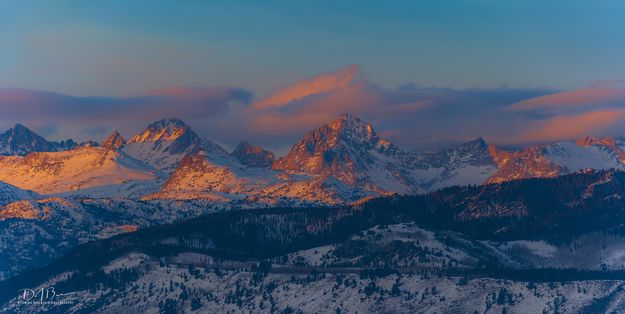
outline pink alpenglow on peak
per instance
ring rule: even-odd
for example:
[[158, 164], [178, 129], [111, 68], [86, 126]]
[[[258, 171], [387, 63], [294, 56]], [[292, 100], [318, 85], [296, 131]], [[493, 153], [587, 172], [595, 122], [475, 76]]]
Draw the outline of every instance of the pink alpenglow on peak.
[[114, 131], [102, 144], [101, 146], [110, 149], [119, 149], [126, 145], [126, 141], [122, 135], [117, 131]]
[[144, 142], [173, 141], [181, 137], [190, 131], [190, 127], [182, 121], [178, 119], [163, 119], [150, 124], [143, 132], [132, 137], [128, 142], [130, 144]]
[[186, 124], [182, 121], [178, 119], [163, 119], [150, 124], [145, 130], [131, 138], [124, 147], [123, 151], [133, 157], [153, 167], [158, 170], [170, 173], [176, 168], [182, 158], [186, 155], [197, 151], [201, 149], [220, 158], [230, 158], [228, 152], [220, 146], [213, 142], [202, 138], [196, 133]]

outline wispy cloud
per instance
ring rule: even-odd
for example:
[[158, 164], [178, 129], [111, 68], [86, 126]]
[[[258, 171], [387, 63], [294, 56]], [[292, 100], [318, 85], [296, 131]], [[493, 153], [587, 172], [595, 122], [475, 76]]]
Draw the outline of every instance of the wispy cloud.
[[353, 86], [356, 82], [360, 69], [358, 65], [352, 64], [336, 71], [319, 75], [301, 80], [293, 84], [276, 90], [266, 98], [258, 102], [254, 103], [254, 107], [260, 109], [272, 107], [280, 107], [288, 104], [293, 101], [301, 99], [308, 96], [330, 92], [335, 92]]
[[612, 126], [618, 122], [622, 122], [625, 118], [625, 109], [613, 109], [609, 110], [591, 111], [579, 114], [567, 116], [558, 116], [542, 121], [532, 123], [531, 127], [518, 137], [517, 141], [522, 143], [535, 142], [557, 141], [578, 138], [585, 136], [607, 135], [603, 133], [610, 130]]
[[485, 90], [481, 89], [459, 90], [440, 88], [420, 88], [413, 84], [408, 84], [395, 89], [383, 88], [372, 82], [360, 72], [360, 67], [352, 65], [339, 70], [304, 79], [278, 90], [267, 98], [255, 103], [246, 110], [247, 128], [257, 136], [269, 136], [282, 138], [285, 143], [291, 142], [305, 132], [323, 123], [334, 119], [343, 112], [355, 113], [372, 122], [382, 134], [389, 134], [391, 139], [409, 147], [438, 146], [482, 136], [490, 137], [494, 140], [501, 141], [519, 133], [524, 126], [519, 114], [505, 109], [510, 105], [523, 100], [545, 95], [549, 91], [504, 89]]
[[560, 109], [568, 107], [591, 106], [604, 106], [625, 103], [625, 89], [609, 86], [596, 86], [550, 94], [522, 101], [509, 107], [514, 110], [523, 110], [527, 111], [543, 109]]
[[62, 94], [20, 89], [0, 89], [1, 126], [5, 129], [20, 121], [47, 136], [56, 139], [71, 137], [80, 140], [104, 138], [114, 128], [129, 137], [152, 121], [167, 117], [184, 118], [199, 134], [233, 147], [239, 140], [249, 140], [283, 152], [306, 132], [347, 112], [354, 113], [371, 122], [380, 134], [408, 149], [443, 146], [483, 136], [487, 141], [498, 144], [519, 144], [570, 139], [587, 135], [625, 135], [625, 124], [619, 122], [625, 120], [625, 93], [615, 85], [598, 85], [571, 91], [503, 88], [493, 89], [478, 89], [420, 88], [411, 83], [394, 89], [378, 86], [361, 73], [358, 66], [350, 65], [333, 72], [328, 72], [297, 81], [276, 91], [264, 99], [255, 99], [252, 92], [244, 88], [226, 87], [174, 87], [152, 90], [133, 97], [78, 97]]
[[[185, 88], [155, 90], [139, 96], [126, 98], [102, 97], [78, 97], [55, 93], [21, 89], [0, 89], [0, 106], [2, 113], [0, 117], [0, 125], [7, 128], [18, 122], [24, 123], [42, 133], [42, 135], [58, 138], [72, 137], [80, 140], [94, 139], [98, 140], [114, 129], [127, 132], [136, 132], [147, 123], [165, 117], [177, 117], [196, 121], [219, 115], [223, 115], [233, 111], [239, 111], [250, 103], [253, 94], [245, 89], [220, 87], [206, 88]], [[84, 130], [92, 130], [85, 134]]]

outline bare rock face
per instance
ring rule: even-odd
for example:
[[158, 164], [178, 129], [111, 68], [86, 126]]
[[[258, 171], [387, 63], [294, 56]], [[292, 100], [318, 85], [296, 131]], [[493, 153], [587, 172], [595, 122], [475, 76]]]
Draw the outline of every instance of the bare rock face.
[[275, 160], [274, 154], [270, 151], [265, 150], [259, 146], [254, 146], [247, 142], [240, 142], [231, 154], [234, 157], [240, 162], [248, 167], [269, 168], [271, 167]]
[[404, 186], [411, 185], [410, 179], [405, 176], [397, 166], [396, 160], [406, 154], [390, 142], [378, 137], [371, 125], [350, 114], [343, 114], [340, 118], [307, 133], [304, 138], [294, 145], [288, 154], [274, 163], [273, 168], [277, 170], [290, 171], [323, 176], [332, 176], [347, 184], [367, 184], [377, 180], [371, 172], [380, 172], [384, 178]]
[[505, 151], [497, 148], [493, 145], [490, 145], [489, 150], [493, 159], [497, 163], [498, 167], [497, 172], [487, 179], [486, 183], [495, 183], [519, 179], [538, 177], [554, 177], [559, 175], [564, 171], [568, 171], [561, 166], [555, 163], [544, 154], [542, 146], [534, 145], [520, 151], [512, 152]]
[[119, 149], [126, 145], [126, 141], [122, 135], [117, 131], [115, 131], [102, 143], [102, 147], [109, 149]]
[[18, 123], [15, 127], [8, 130], [0, 135], [0, 155], [8, 156], [13, 155], [23, 156], [33, 152], [48, 152], [74, 149], [77, 145], [72, 139], [58, 142], [53, 142], [49, 141], [22, 125]]

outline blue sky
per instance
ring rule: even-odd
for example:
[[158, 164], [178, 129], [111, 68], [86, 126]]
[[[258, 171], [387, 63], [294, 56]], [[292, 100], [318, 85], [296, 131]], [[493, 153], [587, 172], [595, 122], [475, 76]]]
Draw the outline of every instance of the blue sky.
[[426, 86], [462, 88], [493, 88], [503, 84], [519, 88], [577, 88], [595, 80], [621, 78], [625, 69], [625, 1], [615, 1], [377, 1], [113, 1], [2, 1], [0, 8], [0, 86], [29, 88], [82, 95], [125, 95], [173, 85], [243, 86], [262, 94], [299, 78], [336, 69], [351, 63], [359, 64], [367, 76], [381, 85], [389, 87], [410, 83]]
[[[282, 151], [306, 131], [348, 110], [371, 121], [383, 135], [410, 149], [445, 145], [483, 136], [490, 142], [507, 145], [575, 138], [584, 135], [625, 135], [625, 62], [625, 2], [616, 0], [584, 1], [439, 0], [435, 1], [146, 1], [49, 1], [0, 1], [0, 130], [21, 122], [51, 138], [103, 139], [114, 128], [130, 134], [154, 119], [177, 114], [208, 138], [219, 138], [231, 147], [244, 138]], [[284, 100], [268, 107], [263, 105], [276, 99]]]

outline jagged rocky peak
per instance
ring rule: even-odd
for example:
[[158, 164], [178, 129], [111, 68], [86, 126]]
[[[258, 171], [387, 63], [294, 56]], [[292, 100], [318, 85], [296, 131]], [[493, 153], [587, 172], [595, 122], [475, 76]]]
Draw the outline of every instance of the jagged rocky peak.
[[35, 133], [23, 125], [19, 123], [17, 123], [13, 128], [8, 131], [12, 131], [15, 134], [33, 134], [37, 135]]
[[567, 171], [567, 170], [550, 159], [544, 156], [545, 145], [532, 145], [520, 151], [509, 152], [498, 148], [490, 144], [489, 149], [490, 154], [495, 162], [497, 163], [498, 169], [496, 173], [489, 177], [486, 183], [496, 183], [520, 179], [536, 177], [555, 177]]
[[483, 138], [481, 137], [476, 139], [465, 143], [458, 146], [454, 149], [455, 152], [461, 155], [470, 157], [473, 161], [483, 164], [494, 164], [494, 161], [489, 151], [489, 146]]
[[[274, 168], [286, 170], [305, 170], [311, 172], [328, 172], [322, 169], [331, 165], [335, 169], [339, 163], [349, 167], [360, 166], [370, 160], [369, 150], [374, 150], [389, 155], [397, 155], [402, 151], [389, 141], [379, 138], [370, 124], [351, 114], [344, 113], [336, 120], [319, 127], [307, 133], [304, 138], [294, 145], [287, 155], [274, 163]], [[356, 165], [356, 160], [361, 165]]]
[[271, 167], [275, 160], [273, 152], [264, 149], [260, 146], [254, 146], [248, 142], [244, 141], [239, 143], [231, 154], [234, 157], [240, 162], [245, 165], [249, 167], [255, 167], [266, 168]]
[[365, 122], [356, 116], [348, 113], [344, 113], [336, 120], [328, 124], [328, 127], [335, 132], [333, 139], [340, 140], [340, 139], [347, 140], [354, 140], [360, 142], [380, 141], [370, 123]]
[[127, 142], [127, 144], [142, 143], [153, 143], [158, 150], [163, 149], [171, 154], [186, 154], [199, 148], [217, 151], [221, 153], [225, 153], [221, 147], [209, 141], [204, 140], [197, 134], [185, 123], [182, 120], [170, 118], [171, 119], [163, 119], [152, 123], [142, 132], [136, 135]]
[[431, 167], [438, 168], [444, 167], [449, 169], [467, 166], [497, 166], [489, 150], [489, 146], [481, 136], [479, 138], [460, 144], [456, 146], [435, 151], [415, 151], [411, 153], [413, 165], [419, 169], [427, 169]]
[[182, 121], [178, 119], [164, 119], [152, 123], [145, 130], [131, 138], [123, 147], [123, 151], [134, 158], [144, 162], [157, 169], [170, 173], [175, 170], [180, 160], [186, 155], [190, 153], [196, 152], [201, 149], [215, 158], [227, 158], [232, 159], [227, 151], [217, 144], [201, 137]]
[[[350, 114], [343, 114], [340, 118], [325, 124], [309, 132], [297, 143], [292, 147], [288, 154], [275, 162], [274, 168], [282, 170], [293, 170], [310, 172], [314, 173], [327, 172], [323, 170], [330, 164], [338, 162], [340, 158], [347, 163], [351, 159], [344, 148], [343, 142], [357, 140], [358, 146], [367, 139], [375, 136], [373, 128], [358, 118]], [[337, 153], [337, 150], [341, 152], [340, 157]]]
[[461, 156], [465, 157], [469, 157], [473, 159], [483, 159], [485, 158], [489, 160], [489, 162], [493, 162], [489, 151], [489, 147], [496, 149], [494, 145], [489, 146], [483, 138], [479, 136], [479, 138], [466, 142], [460, 144], [454, 147], [448, 148], [440, 151], [447, 154], [455, 155], [457, 157]]
[[348, 113], [344, 113], [337, 119], [331, 122], [325, 124], [307, 133], [304, 139], [311, 144], [315, 144], [324, 146], [331, 147], [341, 144], [341, 142], [348, 142], [356, 144], [372, 145], [377, 145], [381, 140], [377, 135], [370, 123], [364, 122], [358, 117]]
[[102, 147], [109, 149], [117, 149], [121, 148], [126, 144], [126, 140], [125, 139], [118, 131], [114, 131], [111, 135], [108, 136], [106, 140], [102, 143]]
[[128, 143], [148, 142], [167, 141], [172, 142], [188, 134], [191, 134], [197, 136], [190, 128], [190, 127], [181, 120], [172, 118], [164, 119], [151, 123], [142, 133], [136, 135], [129, 140]]
[[478, 138], [470, 141], [469, 141], [458, 146], [461, 147], [470, 148], [478, 150], [485, 149], [489, 148], [488, 147], [488, 145], [485, 140], [481, 137]]
[[338, 119], [323, 125], [309, 132], [297, 143], [293, 146], [287, 155], [279, 159], [274, 163], [273, 168], [277, 170], [283, 170], [322, 176], [328, 178], [333, 177], [346, 184], [353, 185], [366, 185], [368, 190], [375, 191], [385, 191], [390, 190], [391, 186], [398, 187], [403, 191], [413, 191], [414, 185], [407, 172], [402, 170], [403, 158], [406, 154], [390, 142], [379, 138], [370, 124], [351, 114], [343, 114]]
[[[344, 113], [339, 118], [327, 125], [333, 130], [330, 143], [335, 145], [341, 142], [351, 145], [359, 145], [364, 149], [374, 149], [379, 152], [391, 155], [403, 154], [404, 152], [392, 142], [379, 137], [370, 123], [362, 120], [358, 117], [349, 113]], [[324, 129], [322, 127], [316, 130]]]
[[76, 145], [75, 141], [70, 140], [58, 142], [51, 142], [40, 136], [23, 125], [18, 123], [12, 128], [0, 135], [0, 155], [25, 155], [31, 152], [36, 152], [53, 151], [73, 149]]

